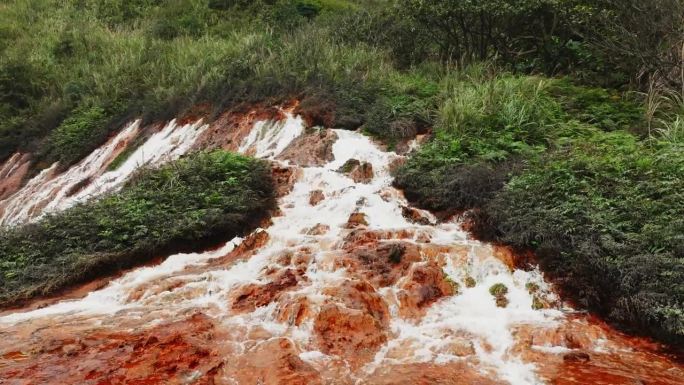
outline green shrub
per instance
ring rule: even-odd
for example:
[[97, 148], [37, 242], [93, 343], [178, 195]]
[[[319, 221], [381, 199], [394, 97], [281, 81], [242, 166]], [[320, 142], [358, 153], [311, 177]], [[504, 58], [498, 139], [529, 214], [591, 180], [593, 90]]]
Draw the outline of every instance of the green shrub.
[[636, 100], [615, 90], [577, 86], [572, 84], [568, 79], [552, 82], [549, 92], [557, 98], [565, 111], [571, 116], [582, 122], [592, 124], [606, 131], [625, 130], [634, 131], [645, 126], [645, 112], [642, 105]]
[[518, 247], [536, 249], [542, 268], [559, 279], [566, 292], [572, 293], [585, 305], [624, 325], [673, 341], [683, 341], [684, 335], [684, 228], [684, 201], [681, 196], [684, 186], [684, 152], [679, 144], [665, 143], [649, 146], [624, 133], [604, 133], [596, 131], [593, 136], [565, 141], [561, 148], [535, 162], [524, 172], [514, 178], [482, 208], [489, 223], [495, 227], [498, 240]]
[[47, 216], [38, 222], [15, 228], [6, 228], [0, 231], [0, 305], [8, 305], [39, 295], [46, 295], [68, 286], [128, 267], [144, 263], [154, 257], [180, 251], [200, 251], [202, 248], [247, 232], [256, 226], [275, 205], [274, 193], [268, 165], [263, 162], [220, 151], [196, 154], [156, 169], [143, 170], [119, 192], [96, 201], [78, 205], [65, 211]]
[[65, 167], [72, 164], [86, 155], [106, 139], [108, 132], [107, 122], [109, 118], [103, 108], [97, 107], [81, 107], [75, 111], [65, 120], [50, 134], [48, 155], [45, 157], [50, 161], [61, 161]]

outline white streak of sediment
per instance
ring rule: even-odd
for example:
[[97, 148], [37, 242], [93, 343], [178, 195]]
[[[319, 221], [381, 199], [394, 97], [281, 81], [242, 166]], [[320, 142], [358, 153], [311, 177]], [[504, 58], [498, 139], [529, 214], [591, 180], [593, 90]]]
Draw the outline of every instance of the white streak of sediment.
[[264, 158], [273, 159], [278, 155], [296, 138], [301, 135], [304, 131], [303, 119], [298, 116], [294, 116], [289, 112], [285, 112], [285, 119], [274, 121], [269, 120], [256, 122], [247, 137], [245, 137], [239, 148], [239, 152], [249, 154], [259, 158]]
[[[106, 193], [117, 191], [130, 177], [138, 169], [143, 166], [156, 165], [173, 160], [188, 152], [198, 137], [208, 126], [199, 121], [191, 124], [177, 125], [174, 119], [160, 131], [154, 134], [132, 153], [124, 163], [115, 170], [107, 171], [108, 166], [118, 153], [122, 152], [140, 132], [140, 121], [137, 120], [127, 126], [104, 145], [94, 151], [84, 159], [61, 174], [55, 175], [58, 164], [56, 163], [33, 178], [22, 188], [0, 204], [4, 209], [0, 217], [0, 225], [12, 226], [36, 219], [49, 212], [61, 211], [78, 203], [101, 196]], [[84, 184], [80, 191], [75, 191], [80, 184]]]
[[154, 134], [130, 155], [117, 169], [103, 173], [79, 193], [55, 205], [48, 206], [47, 210], [60, 210], [79, 202], [82, 202], [105, 193], [115, 191], [123, 185], [135, 171], [144, 166], [158, 165], [177, 159], [189, 151], [199, 136], [208, 126], [200, 121], [190, 124], [178, 125], [176, 120], [171, 120], [161, 131]]
[[58, 166], [57, 162], [30, 180], [24, 187], [2, 202], [5, 209], [0, 220], [0, 225], [17, 225], [41, 214], [46, 205], [56, 205], [62, 201], [71, 188], [96, 175], [104, 168], [115, 152], [125, 146], [127, 142], [137, 135], [139, 131], [140, 121], [139, 120], [130, 124], [104, 145], [94, 151], [81, 161], [60, 175], [54, 176], [54, 171]]

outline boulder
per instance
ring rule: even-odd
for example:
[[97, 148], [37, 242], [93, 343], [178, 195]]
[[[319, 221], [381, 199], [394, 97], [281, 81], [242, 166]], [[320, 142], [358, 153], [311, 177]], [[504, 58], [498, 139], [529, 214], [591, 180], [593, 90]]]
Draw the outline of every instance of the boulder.
[[406, 280], [401, 285], [402, 290], [397, 294], [400, 304], [400, 312], [402, 316], [409, 317], [416, 317], [422, 315], [424, 309], [442, 297], [453, 295], [457, 292], [457, 286], [445, 276], [442, 268], [433, 261], [422, 264], [414, 264]]
[[276, 159], [285, 160], [302, 167], [307, 167], [322, 166], [335, 159], [332, 150], [333, 145], [338, 138], [336, 133], [333, 130], [325, 129], [320, 130], [315, 130], [300, 136], [292, 141]]
[[345, 164], [338, 169], [338, 171], [350, 177], [356, 183], [370, 183], [374, 177], [373, 168], [371, 164], [367, 162], [361, 162], [356, 159], [350, 159], [345, 162]]
[[347, 222], [346, 227], [347, 228], [354, 228], [362, 225], [363, 226], [367, 226], [368, 224], [365, 214], [360, 212], [355, 212], [350, 215]]
[[309, 197], [309, 203], [311, 206], [315, 206], [326, 198], [322, 190], [318, 189], [319, 190], [314, 190], [310, 192]]
[[408, 206], [402, 206], [402, 216], [408, 220], [409, 222], [418, 224], [423, 225], [430, 225], [431, 223], [429, 218], [419, 210]]

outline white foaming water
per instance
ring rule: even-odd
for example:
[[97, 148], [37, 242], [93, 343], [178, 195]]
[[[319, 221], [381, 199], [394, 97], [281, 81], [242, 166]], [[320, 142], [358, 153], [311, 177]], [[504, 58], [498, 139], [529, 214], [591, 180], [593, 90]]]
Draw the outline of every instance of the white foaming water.
[[272, 121], [257, 121], [249, 134], [243, 141], [239, 148], [239, 152], [244, 153], [260, 158], [266, 158], [270, 159], [274, 158], [279, 154], [296, 138], [301, 135], [304, 130], [302, 117], [294, 116], [289, 112], [284, 112], [286, 117], [282, 120]]
[[101, 147], [94, 151], [80, 162], [63, 173], [56, 175], [57, 163], [39, 173], [17, 192], [0, 203], [0, 207], [5, 208], [0, 213], [0, 225], [13, 226], [39, 218], [46, 213], [62, 210], [89, 199], [119, 189], [136, 170], [145, 165], [154, 165], [176, 159], [187, 152], [201, 133], [208, 127], [199, 121], [192, 124], [177, 125], [174, 119], [160, 131], [154, 134], [132, 153], [122, 165], [115, 170], [107, 171], [107, 167], [136, 137], [140, 132], [140, 121], [136, 120]]
[[[338, 138], [333, 147], [334, 160], [323, 166], [304, 168], [292, 191], [279, 201], [281, 213], [266, 230], [270, 240], [250, 257], [225, 265], [216, 266], [208, 263], [212, 258], [227, 255], [241, 239], [233, 240], [218, 250], [202, 253], [173, 255], [157, 266], [136, 269], [80, 300], [65, 301], [37, 310], [0, 317], [0, 323], [7, 327], [49, 316], [55, 322], [85, 317], [96, 320], [137, 317], [149, 323], [179, 318], [190, 309], [198, 309], [230, 328], [261, 328], [274, 337], [288, 337], [301, 349], [300, 358], [320, 369], [334, 358], [320, 352], [313, 335], [313, 319], [307, 319], [298, 326], [278, 320], [280, 305], [277, 301], [241, 314], [230, 307], [231, 299], [243, 285], [268, 283], [271, 279], [266, 271], [283, 268], [279, 258], [286, 251], [298, 252], [305, 248], [311, 257], [306, 266], [305, 277], [285, 298], [306, 298], [314, 315], [325, 302], [332, 300], [324, 291], [356, 276], [351, 272], [335, 266], [343, 238], [350, 230], [345, 227], [350, 214], [359, 211], [367, 215], [369, 230], [408, 230], [430, 234], [432, 244], [465, 247], [471, 250], [465, 263], [455, 255], [445, 254], [444, 274], [455, 282], [460, 282], [461, 293], [438, 300], [418, 319], [401, 318], [397, 306], [401, 282], [378, 291], [390, 305], [391, 318], [388, 340], [355, 377], [371, 373], [383, 365], [426, 362], [446, 363], [465, 359], [450, 351], [450, 346], [464, 338], [473, 343], [477, 366], [482, 372], [514, 385], [539, 383], [533, 364], [525, 362], [511, 351], [515, 343], [513, 327], [521, 324], [552, 325], [563, 316], [556, 310], [532, 311], [532, 296], [524, 286], [530, 282], [536, 283], [542, 292], [548, 290], [539, 272], [512, 271], [494, 256], [491, 247], [469, 239], [456, 222], [425, 226], [409, 223], [402, 215], [402, 207], [408, 204], [391, 186], [390, 164], [398, 155], [380, 150], [368, 138], [357, 132], [334, 130]], [[242, 152], [273, 159], [304, 131], [301, 118], [289, 115], [279, 122], [258, 122], [240, 146]], [[351, 158], [371, 163], [375, 176], [370, 183], [358, 183], [336, 170]], [[161, 148], [161, 144], [151, 144], [149, 149], [140, 148], [122, 167], [94, 186], [114, 186], [146, 158], [142, 153]], [[488, 288], [497, 282], [507, 285], [509, 305], [505, 308], [497, 307]], [[326, 198], [314, 207], [308, 203], [311, 190], [322, 190]], [[330, 230], [323, 235], [306, 235], [307, 230], [320, 224], [329, 226]], [[196, 126], [177, 138], [192, 143], [201, 127]], [[174, 128], [164, 129], [165, 136], [149, 143], [168, 143]], [[466, 276], [475, 277], [477, 285], [468, 289], [463, 282]], [[91, 187], [86, 194], [96, 194], [111, 187]], [[175, 148], [179, 152], [191, 145], [180, 141]], [[399, 357], [391, 353], [398, 349], [410, 352]]]

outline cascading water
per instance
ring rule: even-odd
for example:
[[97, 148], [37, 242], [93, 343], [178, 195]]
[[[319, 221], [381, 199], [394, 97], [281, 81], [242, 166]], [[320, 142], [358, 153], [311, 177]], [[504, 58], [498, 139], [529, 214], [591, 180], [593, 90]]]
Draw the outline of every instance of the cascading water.
[[57, 174], [58, 162], [42, 171], [17, 192], [0, 202], [0, 225], [17, 225], [38, 218], [44, 213], [66, 209], [75, 204], [117, 189], [141, 166], [157, 164], [178, 158], [189, 150], [197, 138], [208, 126], [199, 121], [191, 124], [178, 125], [174, 119], [160, 131], [155, 133], [139, 147], [115, 170], [107, 170], [109, 165], [141, 132], [139, 119], [130, 124], [103, 146], [93, 152], [80, 162], [63, 173]]
[[[587, 378], [601, 379], [605, 383], [627, 383], [638, 378], [649, 383], [675, 384], [682, 379], [682, 368], [665, 357], [631, 346], [628, 339], [562, 306], [538, 270], [524, 271], [511, 268], [499, 249], [470, 239], [455, 220], [438, 224], [431, 214], [410, 208], [400, 192], [391, 187], [390, 168], [403, 157], [382, 150], [359, 132], [333, 130], [337, 139], [332, 147], [333, 160], [320, 162], [323, 166], [301, 167], [291, 191], [279, 201], [280, 213], [269, 226], [243, 239], [234, 239], [217, 249], [201, 253], [173, 255], [157, 266], [137, 268], [79, 300], [63, 301], [37, 310], [9, 313], [0, 318], [0, 377], [11, 383], [89, 383], [346, 384], [497, 384], [586, 383]], [[203, 128], [197, 124], [171, 140], [171, 124], [134, 153], [118, 170], [104, 173], [82, 171], [105, 156], [111, 157], [111, 142], [86, 160], [63, 175], [51, 179], [63, 187], [92, 174], [94, 180], [78, 194], [48, 207], [55, 210], [120, 185], [146, 158], [154, 156], [152, 148], [170, 158], [187, 150]], [[283, 121], [256, 123], [239, 147], [240, 152], [274, 160], [302, 135], [308, 135], [301, 119], [287, 113]], [[22, 214], [4, 214], [3, 224], [27, 219], [46, 177], [40, 174], [10, 199]], [[503, 305], [490, 291], [491, 286], [501, 283], [507, 288]], [[138, 128], [134, 123], [119, 134], [134, 130]], [[346, 166], [355, 158], [357, 171]], [[353, 174], [362, 169], [362, 178]], [[615, 363], [616, 355], [625, 362]]]

